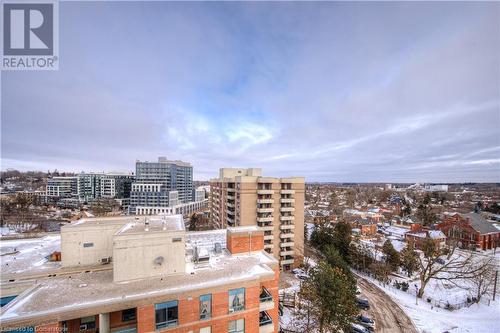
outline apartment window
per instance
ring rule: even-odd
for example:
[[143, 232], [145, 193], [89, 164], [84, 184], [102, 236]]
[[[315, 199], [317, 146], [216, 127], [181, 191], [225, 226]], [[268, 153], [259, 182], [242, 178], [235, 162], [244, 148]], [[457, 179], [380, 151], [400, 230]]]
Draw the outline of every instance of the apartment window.
[[208, 295], [201, 295], [200, 298], [200, 319], [207, 319], [211, 317], [211, 294], [206, 294]]
[[210, 327], [205, 327], [200, 329], [200, 333], [211, 333], [211, 327], [209, 326]]
[[229, 312], [234, 312], [244, 310], [245, 306], [245, 288], [241, 288], [237, 289], [234, 289], [229, 291]]
[[162, 303], [158, 304], [155, 304], [155, 317], [156, 329], [159, 329], [167, 327], [176, 326], [178, 323], [178, 301], [170, 301]]
[[134, 308], [130, 309], [124, 310], [122, 312], [122, 322], [124, 322], [131, 321], [136, 319], [136, 309]]
[[87, 330], [95, 329], [96, 325], [95, 316], [88, 316], [90, 317], [85, 317], [80, 319], [80, 331]]
[[182, 238], [174, 238], [173, 237], [172, 242], [181, 242], [182, 240]]
[[83, 243], [83, 247], [85, 248], [89, 247], [93, 247], [94, 245], [94, 243]]
[[244, 328], [245, 324], [244, 319], [237, 319], [239, 320], [235, 320], [229, 321], [228, 326], [228, 333], [244, 333], [245, 329]]

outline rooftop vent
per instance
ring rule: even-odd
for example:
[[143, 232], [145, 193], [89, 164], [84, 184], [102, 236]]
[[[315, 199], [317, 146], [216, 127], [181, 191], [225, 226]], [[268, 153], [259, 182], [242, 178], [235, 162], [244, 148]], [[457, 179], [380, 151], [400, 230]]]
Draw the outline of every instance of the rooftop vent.
[[210, 256], [209, 251], [204, 248], [195, 247], [194, 250], [194, 257], [193, 255], [194, 262], [199, 263], [208, 263], [210, 259]]
[[222, 247], [221, 243], [217, 242], [216, 242], [214, 246], [214, 253], [219, 254], [222, 252]]
[[160, 256], [154, 259], [154, 264], [158, 266], [161, 266], [162, 265], [164, 261], [164, 257], [162, 256]]

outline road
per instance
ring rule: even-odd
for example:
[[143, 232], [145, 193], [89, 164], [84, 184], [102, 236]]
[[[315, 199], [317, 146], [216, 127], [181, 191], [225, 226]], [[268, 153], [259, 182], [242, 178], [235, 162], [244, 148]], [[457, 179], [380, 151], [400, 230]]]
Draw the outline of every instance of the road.
[[371, 317], [375, 319], [377, 326], [375, 332], [380, 333], [418, 333], [410, 319], [394, 301], [390, 297], [373, 285], [362, 278], [358, 277], [357, 279], [358, 285], [361, 288], [362, 294], [370, 303], [370, 310], [366, 311]]

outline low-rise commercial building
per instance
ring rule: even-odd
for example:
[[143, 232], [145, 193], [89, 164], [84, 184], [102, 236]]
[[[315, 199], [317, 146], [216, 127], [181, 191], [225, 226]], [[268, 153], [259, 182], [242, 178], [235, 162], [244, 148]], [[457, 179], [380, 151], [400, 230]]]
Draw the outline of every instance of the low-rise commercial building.
[[279, 270], [278, 261], [264, 251], [264, 232], [257, 227], [239, 227], [203, 232], [185, 232], [182, 216], [163, 216], [141, 217], [127, 217], [83, 219], [62, 228], [62, 267], [57, 271], [46, 272], [50, 276], [39, 280], [3, 308], [0, 317], [0, 329], [7, 330], [23, 328], [28, 331], [43, 332], [51, 331], [101, 333], [124, 332], [232, 332], [263, 333], [278, 332], [278, 292]]

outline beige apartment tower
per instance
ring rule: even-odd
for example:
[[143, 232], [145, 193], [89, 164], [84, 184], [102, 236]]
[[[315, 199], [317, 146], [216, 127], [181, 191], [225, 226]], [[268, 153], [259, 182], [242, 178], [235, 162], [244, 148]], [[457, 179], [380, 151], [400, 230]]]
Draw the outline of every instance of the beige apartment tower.
[[247, 226], [258, 225], [264, 232], [264, 249], [280, 261], [281, 269], [288, 270], [299, 265], [302, 261], [304, 244], [304, 201], [305, 181], [304, 177], [276, 178], [262, 176], [262, 170], [258, 168], [241, 169], [231, 168], [221, 168], [219, 178], [211, 180], [210, 201], [210, 208], [213, 223], [220, 228], [236, 226]]

